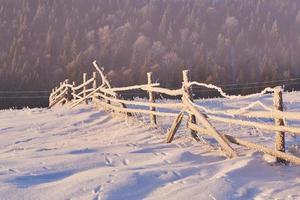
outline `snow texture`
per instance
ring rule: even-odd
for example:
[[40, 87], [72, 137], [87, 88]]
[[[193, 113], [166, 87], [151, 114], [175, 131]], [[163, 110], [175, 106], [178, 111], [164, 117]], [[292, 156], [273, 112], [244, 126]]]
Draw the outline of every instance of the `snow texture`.
[[[100, 199], [114, 200], [123, 199], [209, 199], [213, 200], [250, 199], [300, 199], [300, 166], [284, 166], [274, 163], [274, 158], [241, 147], [235, 146], [240, 156], [233, 159], [227, 159], [218, 148], [217, 144], [212, 138], [203, 137], [201, 142], [195, 142], [189, 135], [189, 131], [185, 129], [184, 122], [172, 144], [165, 144], [166, 131], [170, 126], [174, 118], [158, 117], [159, 128], [153, 128], [145, 123], [148, 119], [137, 121], [111, 116], [102, 110], [98, 110], [93, 106], [82, 105], [72, 110], [63, 107], [50, 110], [44, 109], [0, 110], [0, 199], [85, 199], [95, 200]], [[272, 147], [275, 134], [253, 128], [247, 128], [219, 123], [214, 123], [218, 130], [224, 133]], [[240, 100], [211, 99], [198, 101], [199, 105], [214, 109], [223, 109], [243, 107], [254, 101], [254, 99]], [[285, 107], [290, 111], [300, 111], [300, 100], [299, 93], [284, 94]], [[287, 145], [292, 153], [299, 156], [299, 138], [287, 136]], [[258, 99], [271, 107], [272, 103], [271, 95]]]

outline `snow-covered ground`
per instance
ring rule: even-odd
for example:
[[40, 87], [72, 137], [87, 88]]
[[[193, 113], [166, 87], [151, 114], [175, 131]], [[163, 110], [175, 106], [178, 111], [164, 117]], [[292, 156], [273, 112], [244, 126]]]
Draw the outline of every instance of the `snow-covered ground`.
[[[0, 111], [0, 199], [92, 199], [105, 199], [110, 200], [129, 199], [203, 199], [207, 200], [254, 199], [300, 199], [300, 166], [282, 166], [273, 163], [270, 157], [234, 145], [241, 157], [231, 159], [225, 158], [212, 139], [204, 137], [202, 142], [197, 143], [189, 137], [189, 133], [183, 126], [172, 144], [164, 144], [166, 128], [170, 125], [172, 119], [160, 118], [161, 128], [151, 128], [143, 122], [116, 118], [90, 105], [80, 107], [70, 110], [66, 108], [9, 110]], [[246, 128], [217, 123], [216, 126], [221, 132], [233, 135], [249, 140], [272, 146], [274, 134], [252, 128]], [[235, 102], [223, 99], [212, 99], [197, 102], [213, 109], [222, 109], [244, 106], [254, 99]], [[300, 93], [295, 93], [284, 94], [285, 107], [291, 111], [300, 111]], [[299, 139], [288, 136], [287, 141], [288, 145], [293, 152], [297, 154]], [[272, 101], [270, 95], [260, 100], [267, 104], [271, 105]]]

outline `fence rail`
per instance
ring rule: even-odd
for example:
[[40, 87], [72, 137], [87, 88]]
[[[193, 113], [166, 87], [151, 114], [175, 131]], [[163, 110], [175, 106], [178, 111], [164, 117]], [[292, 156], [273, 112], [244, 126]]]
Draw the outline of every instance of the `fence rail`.
[[[295, 164], [300, 165], [300, 158], [296, 156], [286, 153], [285, 142], [285, 133], [290, 133], [300, 135], [300, 126], [287, 126], [284, 120], [295, 120], [300, 122], [300, 112], [293, 112], [283, 111], [282, 87], [269, 88], [265, 88], [262, 92], [245, 96], [228, 95], [221, 88], [211, 84], [201, 83], [189, 80], [189, 71], [183, 71], [183, 81], [182, 88], [173, 90], [161, 87], [159, 83], [153, 83], [153, 78], [152, 73], [147, 73], [147, 84], [113, 88], [102, 70], [94, 61], [93, 65], [97, 71], [100, 79], [97, 79], [97, 75], [94, 71], [92, 78], [88, 79], [86, 73], [83, 74], [83, 83], [77, 86], [75, 82], [69, 85], [69, 80], [60, 83], [60, 86], [52, 90], [49, 99], [49, 107], [51, 108], [60, 104], [73, 108], [84, 102], [93, 101], [102, 108], [117, 113], [123, 113], [130, 117], [134, 113], [149, 115], [151, 125], [157, 125], [157, 116], [168, 117], [175, 117], [171, 127], [167, 133], [166, 142], [171, 143], [184, 117], [188, 117], [187, 128], [191, 130], [191, 135], [195, 140], [199, 141], [198, 134], [208, 135], [216, 140], [225, 154], [230, 158], [237, 156], [236, 152], [232, 145], [238, 145], [259, 151], [270, 155], [276, 157], [277, 162], [285, 163], [289, 162]], [[197, 105], [193, 100], [192, 87], [203, 87], [211, 90], [215, 90], [223, 97], [231, 100], [235, 100], [258, 97], [268, 94], [273, 94], [274, 107], [270, 107], [257, 100], [243, 108], [224, 110], [212, 110], [203, 106]], [[213, 124], [214, 121], [230, 124], [239, 125], [243, 127], [254, 127], [275, 133], [274, 149], [258, 144], [253, 143], [225, 134], [221, 134]], [[141, 90], [148, 94], [148, 101], [140, 100], [127, 100], [122, 98], [120, 92], [134, 91], [132, 90]], [[157, 94], [162, 94], [181, 98], [181, 102], [175, 103], [158, 101], [155, 98]], [[257, 118], [272, 119], [274, 124], [258, 122], [253, 119]], [[264, 109], [253, 111], [254, 107]], [[157, 108], [164, 109], [162, 112]]]

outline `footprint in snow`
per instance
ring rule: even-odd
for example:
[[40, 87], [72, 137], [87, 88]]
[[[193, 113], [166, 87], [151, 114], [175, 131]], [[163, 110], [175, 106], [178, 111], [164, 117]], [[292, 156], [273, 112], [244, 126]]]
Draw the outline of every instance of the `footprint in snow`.
[[160, 155], [156, 152], [154, 152], [153, 155], [158, 156]]
[[163, 156], [164, 157], [168, 155], [167, 153], [163, 152], [154, 152], [153, 154], [156, 156]]
[[130, 143], [126, 145], [129, 147], [138, 148], [138, 145], [133, 143]]
[[119, 158], [121, 157], [121, 155], [117, 153], [116, 153], [113, 155]]
[[102, 190], [102, 186], [101, 185], [97, 187], [93, 190], [94, 194], [99, 194]]
[[114, 181], [115, 180], [111, 179], [105, 182], [108, 184], [110, 184], [114, 182]]
[[97, 195], [92, 199], [95, 200], [101, 200], [101, 197], [100, 197], [102, 189], [101, 184], [100, 186], [94, 189], [93, 192], [95, 194]]
[[124, 159], [122, 163], [124, 164], [122, 165], [128, 166], [129, 164], [129, 160], [128, 159]]
[[17, 141], [16, 140], [15, 144], [25, 143], [29, 142], [33, 140], [33, 138], [30, 138], [28, 139]]
[[169, 164], [173, 163], [172, 162], [168, 160], [164, 160], [164, 163]]
[[105, 159], [105, 164], [111, 166], [113, 162], [113, 160], [108, 156], [106, 156]]
[[173, 171], [172, 172], [177, 178], [181, 178], [181, 174], [179, 172]]
[[111, 174], [109, 174], [108, 177], [111, 178], [116, 176], [117, 175]]

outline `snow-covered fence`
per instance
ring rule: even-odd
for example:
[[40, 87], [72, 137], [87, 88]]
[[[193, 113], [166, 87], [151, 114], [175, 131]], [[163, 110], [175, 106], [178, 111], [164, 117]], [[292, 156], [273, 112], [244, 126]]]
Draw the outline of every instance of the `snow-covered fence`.
[[[160, 83], [153, 83], [153, 78], [152, 73], [147, 73], [147, 84], [113, 88], [105, 76], [102, 69], [94, 62], [93, 64], [100, 76], [101, 85], [97, 86], [96, 72], [94, 72], [91, 79], [87, 79], [87, 74], [83, 74], [83, 83], [77, 86], [74, 82], [71, 86], [68, 80], [62, 82], [58, 88], [53, 89], [49, 99], [49, 108], [61, 104], [66, 105], [72, 108], [82, 103], [90, 100], [94, 101], [96, 105], [111, 112], [119, 113], [123, 113], [127, 116], [131, 116], [136, 113], [150, 116], [150, 123], [157, 126], [157, 116], [168, 117], [176, 117], [167, 135], [166, 142], [171, 143], [185, 115], [188, 117], [187, 127], [191, 132], [191, 136], [198, 142], [200, 139], [197, 134], [203, 134], [213, 137], [219, 144], [221, 148], [228, 157], [233, 157], [238, 156], [232, 144], [238, 145], [253, 149], [276, 157], [278, 162], [289, 162], [300, 165], [300, 158], [285, 152], [285, 133], [290, 133], [300, 135], [300, 127], [294, 126], [286, 126], [285, 120], [300, 120], [300, 112], [291, 112], [283, 111], [283, 100], [281, 87], [269, 88], [264, 89], [261, 93], [244, 96], [235, 96], [226, 94], [221, 88], [214, 85], [189, 81], [189, 71], [183, 71], [183, 84], [181, 89], [171, 89], [160, 87]], [[259, 97], [267, 93], [273, 93], [274, 106], [272, 108], [259, 101], [256, 101], [245, 107], [239, 109], [221, 110], [212, 110], [196, 104], [193, 99], [193, 94], [192, 87], [196, 86], [216, 90], [224, 97], [232, 100]], [[247, 127], [252, 127], [276, 133], [274, 149], [272, 148], [242, 140], [227, 134], [222, 134], [213, 126], [213, 122], [219, 122]], [[122, 98], [121, 93], [140, 89], [145, 92], [149, 97], [148, 101], [136, 100], [127, 100]], [[181, 97], [182, 101], [178, 103], [156, 101], [155, 94], [161, 94], [171, 96]], [[273, 119], [274, 123], [263, 123], [255, 121], [256, 118]], [[252, 108], [260, 106], [263, 110], [253, 111]]]
[[[93, 73], [93, 77], [87, 80], [87, 75], [85, 72], [83, 75], [83, 83], [77, 86], [76, 87], [76, 82], [73, 82], [71, 86], [68, 79], [63, 82], [60, 83], [60, 87], [58, 88], [53, 89], [51, 95], [50, 93], [49, 102], [49, 108], [51, 108], [55, 106], [56, 105], [63, 105], [67, 103], [72, 100], [72, 103], [80, 102], [84, 101], [87, 103], [89, 98], [88, 94], [94, 91], [95, 91], [96, 79], [95, 73]], [[88, 89], [89, 85], [90, 87], [92, 84], [92, 87]]]

